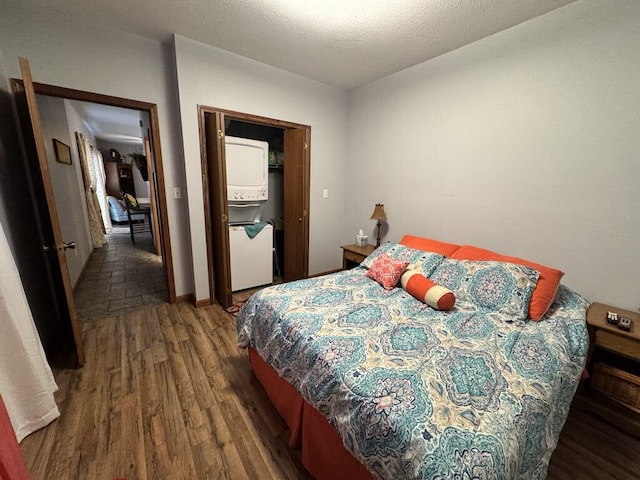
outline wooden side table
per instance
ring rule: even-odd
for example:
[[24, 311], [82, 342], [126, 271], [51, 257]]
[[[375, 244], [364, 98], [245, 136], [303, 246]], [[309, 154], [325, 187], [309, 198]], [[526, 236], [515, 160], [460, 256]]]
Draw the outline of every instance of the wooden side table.
[[[640, 363], [640, 314], [601, 303], [594, 303], [589, 306], [586, 316], [590, 339], [590, 343], [587, 361], [587, 367], [591, 375], [590, 386], [612, 398], [635, 409], [640, 409], [640, 378], [637, 374], [639, 369], [633, 368], [636, 372], [625, 371], [630, 369], [615, 365], [609, 365], [607, 361], [594, 363], [593, 358], [595, 349], [602, 349], [624, 359]], [[626, 317], [632, 320], [631, 330], [626, 332], [607, 322], [607, 311], [615, 312], [620, 316]]]
[[375, 245], [368, 245], [361, 247], [357, 246], [354, 244], [346, 245], [340, 247], [343, 249], [343, 270], [353, 268], [357, 266], [371, 253], [376, 249]]

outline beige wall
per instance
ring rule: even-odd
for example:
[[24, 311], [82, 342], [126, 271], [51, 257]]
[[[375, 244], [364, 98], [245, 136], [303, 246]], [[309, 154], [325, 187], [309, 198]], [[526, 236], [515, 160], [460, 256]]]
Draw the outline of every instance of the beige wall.
[[[75, 242], [77, 248], [66, 250], [66, 258], [71, 284], [75, 285], [93, 249], [93, 245], [89, 228], [88, 216], [82, 181], [82, 175], [78, 151], [74, 131], [82, 131], [93, 142], [91, 134], [83, 127], [79, 117], [73, 108], [64, 99], [38, 95], [37, 101], [42, 123], [42, 128], [49, 169], [62, 237], [64, 242]], [[54, 138], [69, 146], [71, 151], [72, 165], [63, 164], [56, 161], [53, 143]]]
[[459, 243], [470, 243], [555, 266], [566, 271], [565, 282], [592, 301], [610, 302], [634, 310], [640, 306], [640, 248], [640, 38], [640, 2], [633, 0], [579, 1], [445, 55], [350, 91], [348, 154], [348, 222], [353, 230], [368, 224], [367, 234], [373, 235], [373, 222], [368, 220], [374, 202], [384, 202], [389, 222], [388, 240], [396, 240], [407, 232]]
[[[193, 291], [199, 299], [207, 297], [204, 226], [197, 125], [197, 104], [204, 104], [312, 125], [310, 274], [339, 266], [339, 244], [351, 242], [359, 227], [374, 237], [374, 222], [368, 220], [375, 202], [384, 202], [389, 219], [386, 239], [397, 240], [405, 231], [463, 243], [472, 243], [562, 268], [567, 272], [565, 282], [592, 300], [600, 300], [633, 309], [638, 307], [640, 215], [639, 171], [640, 131], [640, 3], [633, 0], [582, 0], [430, 61], [347, 92], [178, 36], [173, 47], [101, 26], [87, 27], [50, 14], [41, 19], [16, 7], [5, 7], [0, 22], [0, 42], [9, 76], [19, 76], [17, 55], [29, 57], [36, 81], [158, 103], [167, 193], [175, 186], [185, 189], [182, 201], [167, 195], [178, 296]], [[329, 189], [329, 199], [322, 199], [323, 188]]]
[[[177, 35], [174, 40], [183, 137], [184, 154], [189, 203], [189, 211], [196, 294], [197, 299], [207, 299], [208, 285], [199, 139], [197, 109], [199, 104], [304, 124], [311, 126], [310, 253], [309, 266], [310, 275], [340, 267], [340, 245], [346, 242], [342, 233], [347, 184], [345, 179], [346, 157], [347, 92], [281, 70]], [[330, 191], [329, 199], [321, 198], [324, 187]]]
[[73, 22], [51, 10], [43, 12], [15, 6], [4, 6], [0, 18], [0, 43], [8, 75], [12, 77], [21, 77], [17, 57], [27, 57], [30, 63], [34, 81], [109, 95], [149, 102], [157, 104], [167, 196], [167, 205], [177, 296], [193, 292], [193, 280], [188, 218], [185, 199], [176, 200], [169, 194], [174, 186], [184, 188], [184, 165], [180, 149], [180, 131], [172, 52], [168, 45], [119, 31], [108, 25]]

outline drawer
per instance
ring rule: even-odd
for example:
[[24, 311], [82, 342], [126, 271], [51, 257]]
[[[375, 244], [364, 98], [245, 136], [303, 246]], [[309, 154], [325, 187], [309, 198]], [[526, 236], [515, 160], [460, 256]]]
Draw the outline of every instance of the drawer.
[[595, 346], [606, 349], [613, 352], [635, 360], [640, 361], [640, 342], [637, 340], [603, 330], [597, 330], [595, 334]]
[[590, 387], [636, 410], [640, 409], [640, 378], [627, 372], [614, 368], [604, 364], [596, 363], [589, 383]]
[[360, 263], [364, 260], [364, 257], [360, 254], [352, 252], [345, 250], [344, 253], [344, 258], [346, 261], [350, 261], [355, 262], [359, 264]]

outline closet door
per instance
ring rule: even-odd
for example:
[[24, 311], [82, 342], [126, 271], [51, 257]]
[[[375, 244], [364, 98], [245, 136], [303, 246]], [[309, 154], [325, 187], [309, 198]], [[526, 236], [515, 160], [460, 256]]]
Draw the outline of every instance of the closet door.
[[145, 154], [147, 159], [147, 168], [149, 184], [149, 189], [151, 209], [154, 246], [156, 250], [156, 255], [162, 255], [159, 224], [158, 209], [158, 203], [156, 193], [155, 174], [152, 149], [150, 139], [150, 133], [148, 128], [144, 141]]
[[286, 129], [284, 135], [284, 281], [290, 281], [308, 277], [309, 214], [310, 160], [310, 127]]
[[231, 276], [230, 269], [229, 242], [229, 232], [227, 198], [225, 147], [224, 138], [224, 113], [217, 112], [205, 115], [206, 149], [210, 191], [208, 197], [210, 203], [209, 207], [211, 214], [211, 231], [213, 266], [213, 274], [215, 298], [223, 307], [229, 307], [232, 303]]

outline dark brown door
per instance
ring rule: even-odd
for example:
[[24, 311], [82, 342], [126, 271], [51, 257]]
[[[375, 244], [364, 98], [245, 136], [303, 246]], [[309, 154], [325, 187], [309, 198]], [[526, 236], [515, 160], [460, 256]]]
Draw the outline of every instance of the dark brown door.
[[70, 242], [74, 239], [62, 239], [53, 192], [42, 132], [40, 119], [29, 65], [27, 59], [19, 58], [22, 75], [22, 82], [13, 82], [13, 86], [18, 102], [19, 109], [27, 111], [20, 111], [25, 143], [34, 145], [27, 145], [27, 150], [35, 153], [28, 158], [31, 165], [32, 181], [39, 184], [34, 186], [34, 190], [43, 190], [46, 201], [46, 209], [50, 218], [52, 238], [46, 239], [43, 248], [51, 261], [57, 264], [63, 286], [68, 316], [76, 349], [78, 362], [81, 366], [84, 362], [84, 352], [81, 340], [81, 331], [77, 322], [72, 287], [68, 271], [66, 259], [66, 251], [69, 246], [65, 241]]
[[284, 133], [284, 276], [284, 281], [290, 281], [308, 277], [309, 211], [309, 178], [310, 149], [309, 145], [310, 129], [308, 127], [287, 129]]
[[207, 162], [209, 179], [207, 184], [210, 186], [209, 197], [211, 217], [211, 230], [215, 299], [223, 306], [228, 308], [232, 303], [231, 277], [229, 247], [229, 233], [227, 195], [225, 151], [224, 134], [224, 113], [217, 112], [205, 115], [205, 123]]
[[160, 238], [159, 219], [157, 211], [157, 207], [156, 188], [154, 179], [153, 160], [149, 132], [145, 136], [144, 143], [145, 153], [147, 161], [147, 173], [149, 182], [150, 198], [150, 206], [151, 210], [154, 245], [156, 250], [156, 255], [163, 255], [160, 246]]

